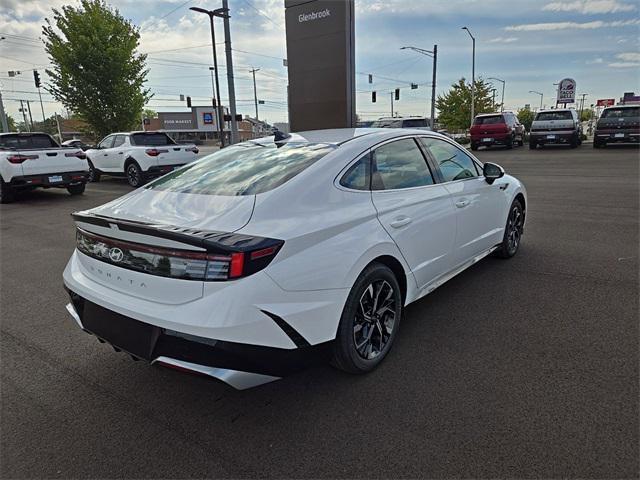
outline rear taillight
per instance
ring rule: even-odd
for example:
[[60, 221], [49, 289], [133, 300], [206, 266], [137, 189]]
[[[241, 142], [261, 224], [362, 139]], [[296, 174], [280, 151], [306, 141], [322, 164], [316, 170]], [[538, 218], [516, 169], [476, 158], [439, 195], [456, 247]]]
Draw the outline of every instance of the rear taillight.
[[78, 152], [73, 152], [65, 153], [65, 157], [76, 157], [79, 159], [85, 159], [87, 158], [85, 153], [82, 151], [76, 151]]
[[168, 153], [168, 150], [164, 149], [159, 149], [153, 148], [151, 149], [147, 149], [146, 148], [145, 153], [150, 156], [155, 157], [163, 153]]
[[25, 161], [28, 160], [37, 159], [39, 155], [29, 155], [15, 154], [13, 155], [9, 155], [7, 158], [8, 161], [13, 164], [21, 164]]
[[250, 275], [265, 268], [277, 254], [284, 242], [275, 240], [265, 239], [260, 240], [272, 243], [269, 247], [254, 250], [218, 253], [202, 252], [155, 247], [99, 236], [77, 229], [77, 248], [80, 252], [97, 259], [120, 267], [153, 275], [188, 280], [211, 281], [222, 281], [236, 279]]

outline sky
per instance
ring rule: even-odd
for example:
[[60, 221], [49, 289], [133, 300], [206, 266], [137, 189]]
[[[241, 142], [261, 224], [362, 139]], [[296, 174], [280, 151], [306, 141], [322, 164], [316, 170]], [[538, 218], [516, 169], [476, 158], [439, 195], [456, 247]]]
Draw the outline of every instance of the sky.
[[[586, 105], [603, 98], [620, 98], [625, 91], [640, 93], [640, 0], [356, 0], [356, 109], [360, 118], [368, 120], [390, 115], [389, 92], [401, 87], [401, 98], [393, 106], [400, 115], [425, 115], [429, 110], [432, 59], [400, 47], [413, 46], [431, 50], [436, 43], [439, 53], [437, 91], [444, 94], [457, 79], [471, 77], [472, 46], [470, 36], [460, 27], [467, 26], [476, 38], [476, 77], [505, 79], [505, 109], [516, 110], [526, 105], [539, 106], [540, 96], [528, 91], [542, 92], [544, 105], [555, 104], [555, 83], [566, 77], [575, 78], [578, 96], [586, 94]], [[212, 62], [208, 17], [189, 11], [191, 5], [218, 9], [222, 0], [112, 0], [109, 4], [141, 28], [140, 52], [148, 53], [148, 86], [155, 95], [147, 106], [157, 111], [186, 111], [186, 105], [178, 99], [180, 94], [191, 96], [194, 104], [208, 105], [212, 92], [209, 66]], [[286, 34], [284, 26], [284, 0], [229, 0], [235, 83], [238, 113], [254, 116], [252, 68], [260, 69], [256, 74], [258, 98], [266, 103], [260, 106], [259, 118], [271, 122], [287, 121], [286, 91], [287, 72], [282, 60], [286, 57]], [[0, 84], [7, 113], [18, 119], [19, 99], [30, 100], [34, 121], [42, 117], [31, 70], [38, 69], [46, 87], [47, 77], [44, 71], [49, 61], [39, 38], [44, 20], [52, 17], [51, 9], [76, 2], [68, 0], [0, 0], [0, 57]], [[220, 68], [222, 101], [226, 104], [227, 94], [222, 21], [216, 25], [216, 41]], [[43, 89], [44, 110], [47, 116], [65, 110]], [[378, 103], [371, 103], [371, 90], [377, 90]], [[10, 70], [22, 71], [15, 78], [7, 77]], [[415, 91], [409, 88], [411, 82], [420, 85]], [[500, 94], [503, 84], [493, 81]], [[368, 83], [368, 74], [373, 74], [373, 84]]]

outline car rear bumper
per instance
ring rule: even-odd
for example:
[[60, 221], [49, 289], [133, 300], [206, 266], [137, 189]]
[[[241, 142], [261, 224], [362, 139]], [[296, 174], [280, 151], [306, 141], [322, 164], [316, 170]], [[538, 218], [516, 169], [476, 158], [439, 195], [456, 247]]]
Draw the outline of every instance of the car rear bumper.
[[496, 144], [504, 145], [507, 144], [512, 137], [512, 135], [508, 133], [502, 134], [488, 134], [484, 135], [480, 134], [471, 134], [471, 142], [480, 146], [484, 145], [488, 145], [488, 146]]
[[152, 166], [144, 173], [148, 177], [155, 177], [163, 175], [183, 166], [188, 162], [183, 163], [174, 164], [168, 165]]
[[225, 382], [237, 389], [249, 388], [272, 381], [305, 368], [326, 362], [328, 358], [329, 343], [293, 349], [284, 349], [229, 342], [191, 335], [145, 323], [117, 313], [93, 303], [69, 290], [71, 301], [66, 308], [79, 326], [86, 332], [97, 337], [101, 343], [108, 343], [117, 351], [128, 353], [135, 360], [145, 360], [151, 363], [212, 377]]
[[611, 143], [615, 142], [626, 143], [640, 143], [640, 133], [636, 130], [616, 130], [614, 131], [596, 131], [594, 137], [597, 141], [602, 142]]
[[532, 140], [539, 144], [548, 144], [565, 143], [569, 143], [576, 138], [576, 131], [547, 131], [543, 132], [530, 132], [530, 141]]
[[87, 183], [89, 172], [87, 171], [74, 171], [76, 172], [52, 173], [32, 175], [15, 176], [8, 182], [11, 187], [16, 188], [25, 188], [42, 187], [46, 188], [57, 187], [66, 187], [72, 184]]

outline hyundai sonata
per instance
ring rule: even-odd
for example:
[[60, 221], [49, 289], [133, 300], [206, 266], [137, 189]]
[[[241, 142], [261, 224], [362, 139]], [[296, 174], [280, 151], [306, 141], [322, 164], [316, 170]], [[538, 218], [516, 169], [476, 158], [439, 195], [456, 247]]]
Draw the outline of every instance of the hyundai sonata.
[[186, 166], [105, 205], [73, 214], [77, 229], [77, 246], [64, 272], [64, 282], [72, 301], [66, 306], [80, 328], [137, 359], [212, 376], [240, 389], [270, 381], [327, 356], [334, 366], [351, 373], [369, 372], [385, 358], [397, 336], [404, 308], [491, 253], [506, 259], [517, 253], [525, 224], [527, 197], [523, 184], [493, 163], [483, 163], [445, 136], [421, 130], [393, 129], [339, 129], [275, 136], [234, 145]]

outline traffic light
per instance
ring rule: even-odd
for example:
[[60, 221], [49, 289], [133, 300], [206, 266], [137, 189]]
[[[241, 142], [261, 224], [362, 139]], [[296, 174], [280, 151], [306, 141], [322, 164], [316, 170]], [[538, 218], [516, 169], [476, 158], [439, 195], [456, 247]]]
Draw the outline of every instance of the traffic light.
[[236, 116], [235, 117], [237, 122], [241, 122], [243, 120], [242, 115], [243, 114], [236, 114]]
[[232, 118], [230, 114], [224, 114], [223, 116], [223, 120], [226, 122], [230, 122]]
[[376, 103], [377, 98], [376, 97], [376, 91], [372, 91], [372, 94], [371, 99], [372, 103]]
[[190, 108], [192, 107], [191, 98], [192, 97], [188, 96], [186, 98], [187, 107]]
[[400, 100], [400, 90], [401, 89], [397, 88], [395, 90], [395, 100]]
[[34, 80], [36, 88], [40, 88], [41, 86], [41, 82], [39, 74], [37, 70], [34, 70], [33, 72]]

